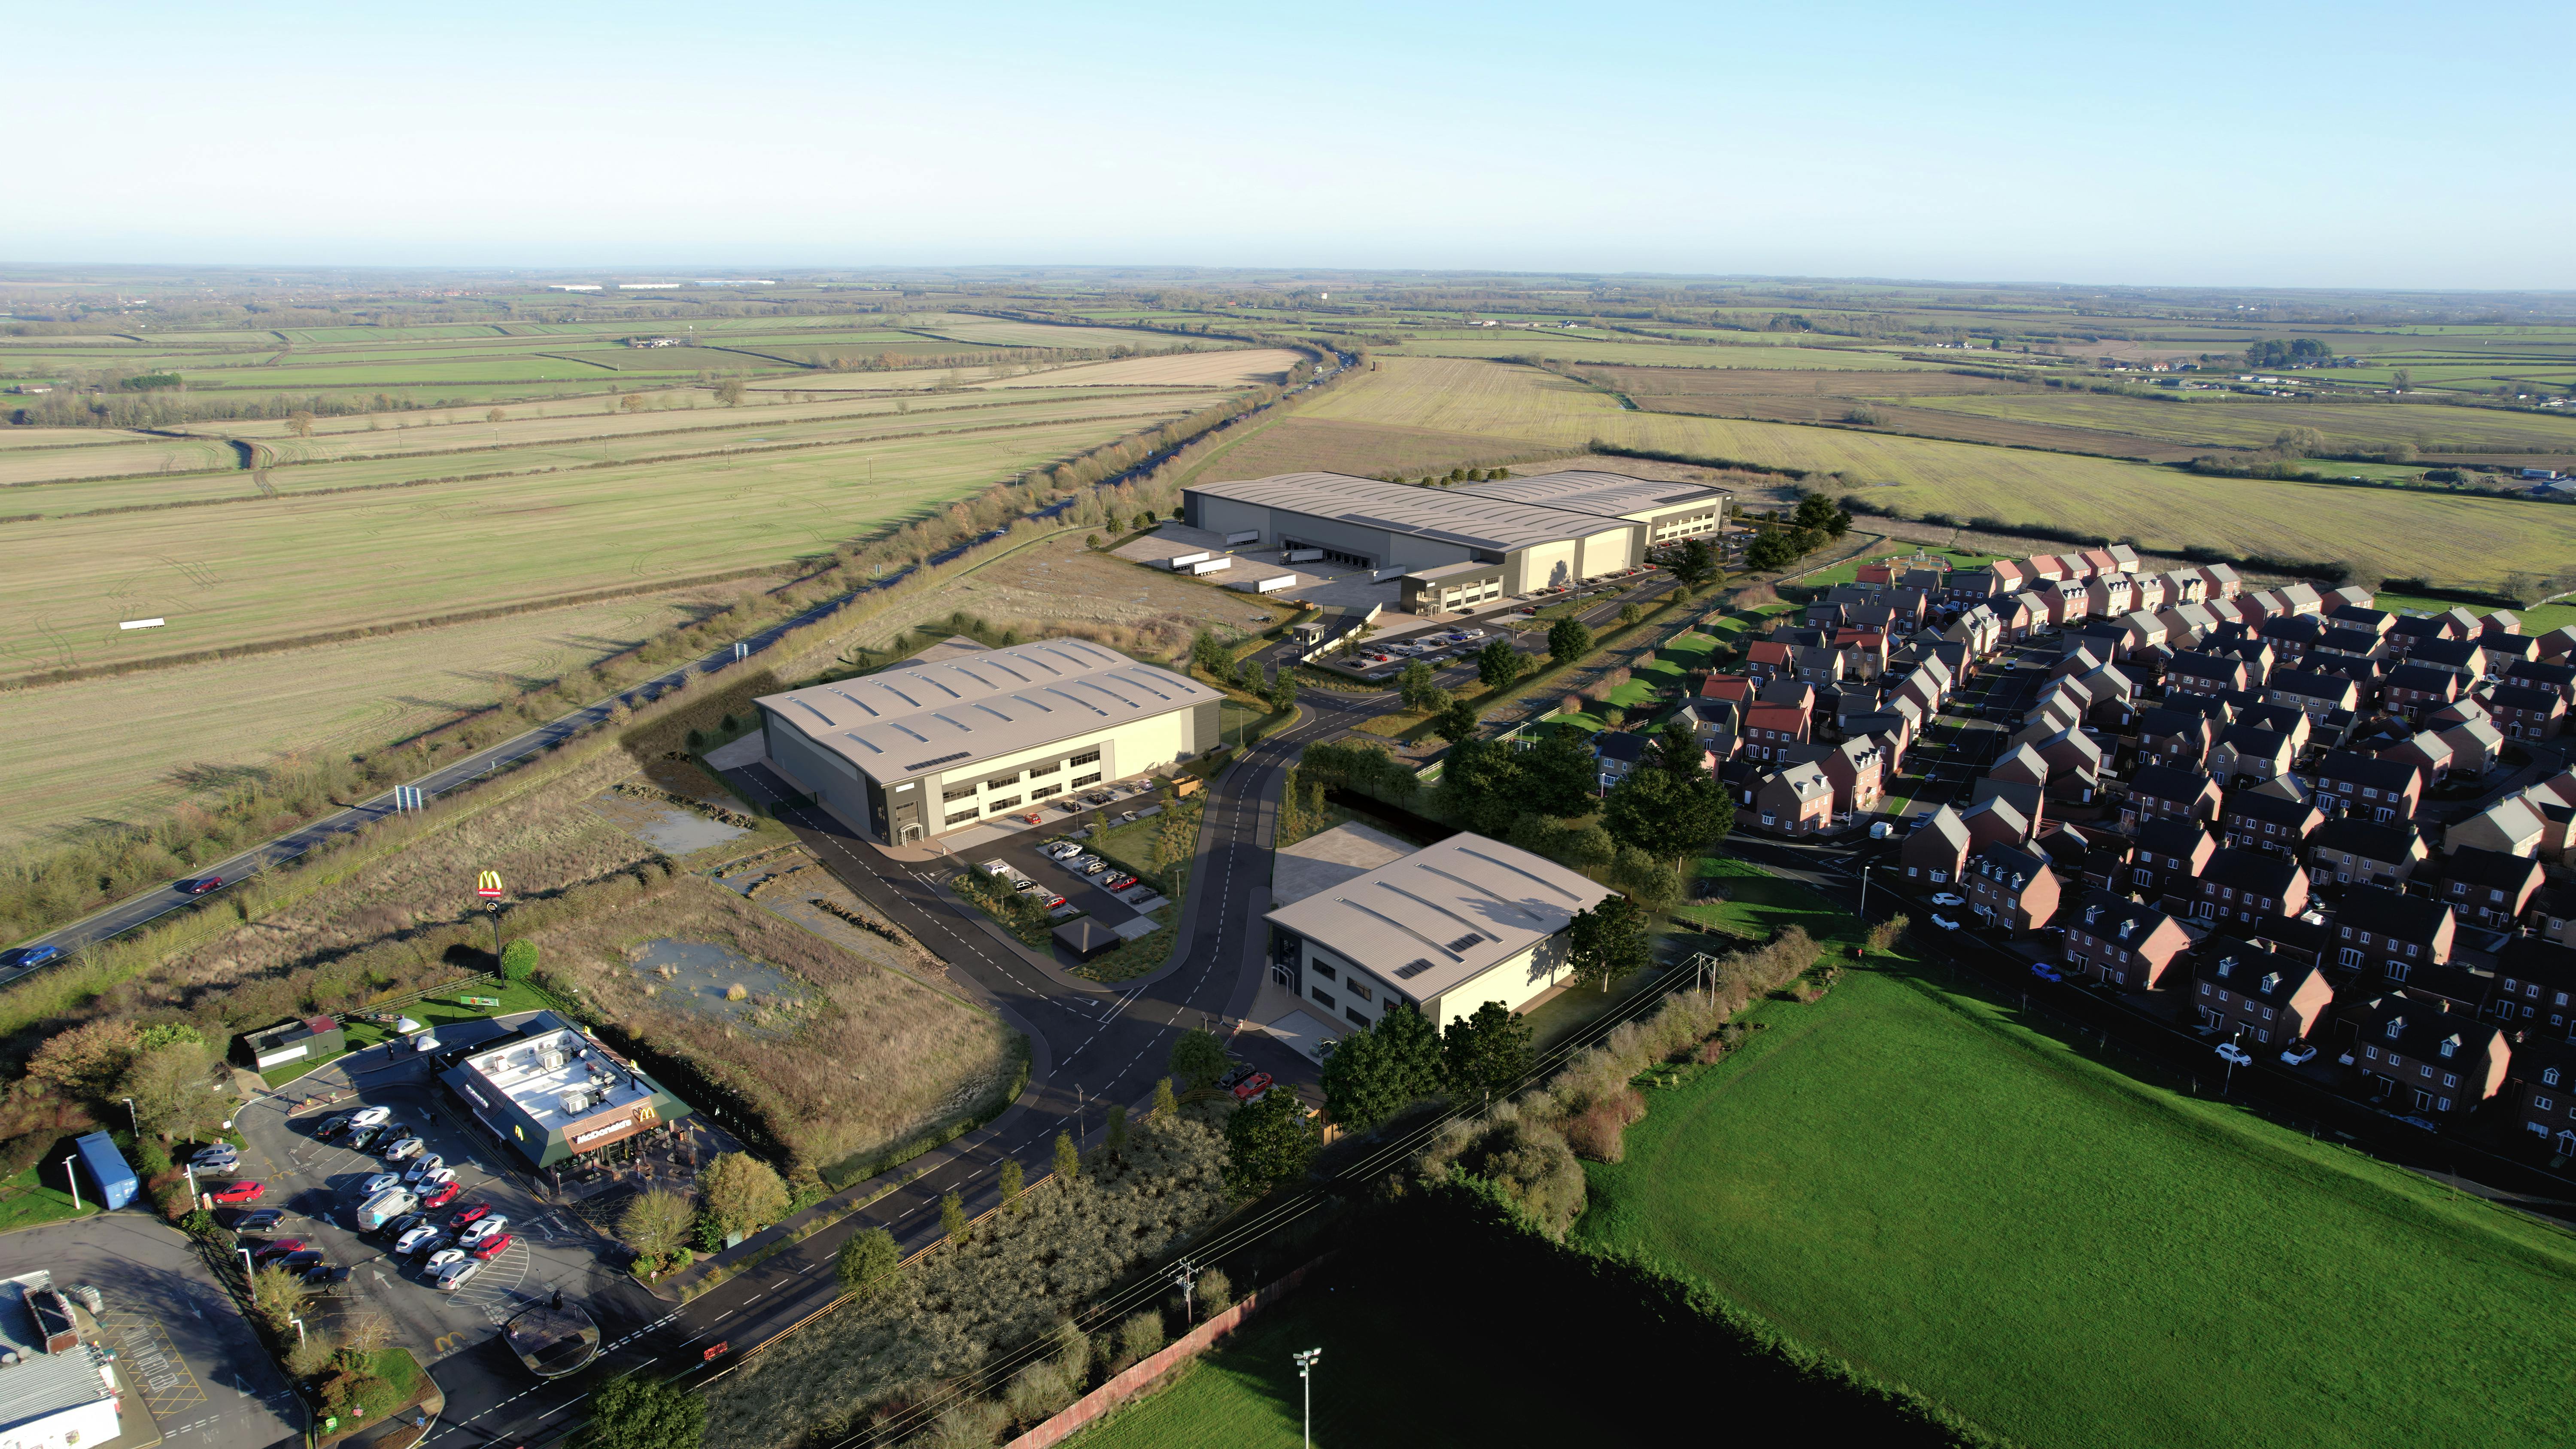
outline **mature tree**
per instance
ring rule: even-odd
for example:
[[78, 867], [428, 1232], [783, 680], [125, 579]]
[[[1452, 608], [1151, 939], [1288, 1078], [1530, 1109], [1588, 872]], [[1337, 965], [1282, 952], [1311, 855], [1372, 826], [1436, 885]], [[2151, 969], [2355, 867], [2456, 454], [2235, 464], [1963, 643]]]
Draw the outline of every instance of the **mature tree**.
[[1154, 1091], [1152, 1115], [1158, 1118], [1168, 1118], [1177, 1111], [1177, 1102], [1171, 1077], [1157, 1078]]
[[1550, 627], [1547, 637], [1549, 651], [1553, 660], [1560, 665], [1569, 664], [1590, 653], [1594, 643], [1590, 629], [1577, 618], [1569, 615], [1559, 619]]
[[1211, 630], [1201, 629], [1194, 637], [1191, 647], [1191, 662], [1211, 678], [1224, 678], [1231, 672], [1232, 658], [1230, 652]]
[[1497, 1001], [1488, 1001], [1466, 1018], [1449, 1023], [1442, 1040], [1443, 1073], [1449, 1093], [1461, 1099], [1476, 1098], [1487, 1101], [1516, 1087], [1529, 1066], [1532, 1031], [1530, 1024]]
[[1493, 741], [1471, 737], [1455, 743], [1443, 759], [1440, 789], [1444, 809], [1454, 818], [1481, 834], [1497, 835], [1507, 828], [1510, 820], [1524, 808], [1519, 791], [1520, 772], [1514, 750]]
[[944, 1239], [952, 1243], [962, 1243], [969, 1236], [972, 1224], [963, 1206], [961, 1195], [953, 1189], [942, 1196], [939, 1207], [939, 1218]]
[[1296, 707], [1297, 684], [1293, 668], [1281, 666], [1270, 683], [1266, 701], [1273, 713], [1284, 714], [1289, 712]]
[[1745, 564], [1754, 571], [1768, 571], [1778, 569], [1795, 560], [1798, 555], [1798, 550], [1794, 541], [1786, 531], [1774, 528], [1761, 532], [1746, 549]]
[[1669, 910], [1681, 901], [1683, 890], [1679, 872], [1669, 861], [1657, 858], [1634, 846], [1620, 848], [1604, 873], [1606, 881], [1645, 909], [1660, 912]]
[[1301, 1101], [1293, 1091], [1276, 1087], [1256, 1101], [1237, 1108], [1227, 1119], [1225, 1131], [1227, 1156], [1220, 1175], [1229, 1196], [1239, 1202], [1257, 1198], [1279, 1186], [1303, 1179], [1320, 1143], [1320, 1130]]
[[1622, 606], [1618, 614], [1618, 621], [1623, 626], [1632, 626], [1643, 619], [1643, 608], [1638, 602], [1630, 601]]
[[1069, 1133], [1060, 1131], [1057, 1135], [1053, 1150], [1052, 1172], [1060, 1187], [1070, 1187], [1079, 1182], [1081, 1166], [1079, 1151]]
[[1675, 716], [1657, 735], [1648, 752], [1646, 764], [1671, 774], [1682, 780], [1693, 782], [1709, 778], [1708, 752], [1700, 742], [1688, 716]]
[[753, 1233], [782, 1219], [789, 1211], [790, 1197], [777, 1172], [761, 1160], [739, 1152], [718, 1155], [699, 1177], [705, 1212], [724, 1236]]
[[1439, 1040], [1435, 1028], [1417, 1011], [1400, 1006], [1389, 1009], [1369, 1029], [1340, 1037], [1324, 1064], [1321, 1079], [1328, 1112], [1336, 1123], [1349, 1130], [1365, 1131], [1440, 1088]]
[[1713, 547], [1703, 539], [1691, 539], [1684, 544], [1671, 570], [1675, 578], [1682, 584], [1693, 587], [1703, 586], [1714, 581], [1718, 574], [1717, 556]]
[[506, 414], [502, 409], [495, 407], [487, 412], [485, 419], [487, 423], [497, 424], [505, 420]]
[[582, 1449], [696, 1449], [704, 1437], [707, 1399], [655, 1374], [639, 1373], [610, 1380], [593, 1395], [590, 1424], [583, 1435]]
[[890, 1232], [882, 1228], [872, 1228], [854, 1234], [843, 1242], [834, 1259], [835, 1275], [844, 1291], [863, 1300], [879, 1295], [892, 1285], [901, 1261], [901, 1252]]
[[1523, 656], [1515, 649], [1507, 638], [1497, 637], [1480, 649], [1476, 657], [1479, 682], [1493, 689], [1505, 688], [1517, 681], [1523, 671]]
[[722, 404], [729, 407], [740, 405], [746, 398], [746, 389], [744, 381], [739, 376], [729, 376], [720, 381], [716, 386], [715, 393], [717, 400]]
[[1409, 661], [1399, 673], [1395, 682], [1399, 697], [1407, 709], [1421, 712], [1424, 708], [1422, 701], [1427, 691], [1437, 688], [1435, 672], [1429, 663], [1418, 658]]
[[539, 948], [533, 940], [519, 939], [508, 943], [503, 949], [499, 962], [501, 974], [509, 981], [526, 981], [532, 978], [539, 963]]
[[1474, 706], [1462, 699], [1452, 703], [1431, 721], [1433, 732], [1453, 744], [1475, 737], [1478, 726], [1478, 713]]
[[1113, 1104], [1107, 1109], [1104, 1146], [1113, 1160], [1121, 1159], [1129, 1143], [1129, 1130], [1126, 1105], [1122, 1104]]
[[1608, 833], [1596, 820], [1582, 823], [1581, 828], [1568, 831], [1558, 846], [1557, 857], [1565, 863], [1580, 869], [1595, 868], [1609, 864], [1616, 856], [1617, 846]]
[[696, 1208], [685, 1194], [667, 1189], [649, 1189], [632, 1200], [618, 1219], [618, 1235], [637, 1255], [640, 1261], [657, 1266], [685, 1246]]
[[1599, 765], [1584, 735], [1576, 729], [1556, 728], [1542, 737], [1536, 746], [1516, 754], [1520, 807], [1543, 815], [1561, 817], [1580, 815], [1592, 809], [1599, 778]]
[[291, 1332], [293, 1318], [300, 1315], [311, 1294], [298, 1272], [281, 1266], [265, 1266], [251, 1274], [250, 1289], [253, 1307], [274, 1333]]
[[1169, 1064], [1172, 1072], [1194, 1090], [1203, 1090], [1214, 1086], [1231, 1064], [1222, 1044], [1212, 1033], [1204, 1030], [1192, 1030], [1182, 1034], [1171, 1050]]
[[1615, 982], [1652, 963], [1645, 912], [1624, 896], [1613, 895], [1591, 908], [1576, 914], [1569, 926], [1569, 978], [1576, 984], [1596, 986], [1606, 992]]
[[1686, 779], [1662, 769], [1637, 769], [1619, 782], [1605, 798], [1601, 821], [1614, 841], [1639, 848], [1658, 859], [1673, 860], [1695, 853], [1724, 836], [1733, 823], [1733, 803], [1713, 778]]
[[123, 1076], [118, 1095], [132, 1099], [134, 1117], [142, 1129], [168, 1137], [184, 1136], [221, 1114], [221, 1105], [209, 1090], [208, 1073], [212, 1057], [202, 1043], [175, 1041], [136, 1052]]
[[315, 417], [310, 411], [298, 410], [290, 412], [288, 419], [289, 430], [300, 438], [310, 437], [314, 429]]
[[130, 1021], [118, 1018], [102, 1018], [51, 1036], [41, 1043], [28, 1059], [28, 1074], [35, 1080], [91, 1101], [109, 1098], [126, 1073], [140, 1044], [137, 1029]]

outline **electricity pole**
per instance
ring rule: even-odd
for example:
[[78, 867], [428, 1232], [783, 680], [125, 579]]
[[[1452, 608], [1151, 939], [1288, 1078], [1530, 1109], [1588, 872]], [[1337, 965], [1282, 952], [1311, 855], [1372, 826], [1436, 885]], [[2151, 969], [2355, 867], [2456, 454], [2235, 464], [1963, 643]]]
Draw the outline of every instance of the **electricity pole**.
[[1196, 1270], [1191, 1260], [1185, 1257], [1175, 1267], [1174, 1284], [1184, 1293], [1185, 1309], [1185, 1324], [1194, 1325], [1194, 1309], [1193, 1286]]

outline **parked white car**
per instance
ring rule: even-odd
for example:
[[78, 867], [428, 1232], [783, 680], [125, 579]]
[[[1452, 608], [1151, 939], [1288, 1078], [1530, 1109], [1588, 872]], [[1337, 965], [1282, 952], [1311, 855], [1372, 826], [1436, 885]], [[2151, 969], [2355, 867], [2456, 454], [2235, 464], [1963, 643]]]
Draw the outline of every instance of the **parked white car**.
[[480, 1220], [470, 1226], [459, 1238], [460, 1247], [470, 1248], [503, 1231], [510, 1221], [507, 1216], [496, 1214]]
[[401, 1162], [421, 1154], [425, 1149], [426, 1144], [418, 1137], [404, 1137], [385, 1149], [383, 1155], [386, 1162]]
[[439, 1291], [452, 1291], [460, 1288], [480, 1272], [485, 1264], [470, 1258], [449, 1263], [438, 1270], [434, 1282]]
[[2253, 1060], [2253, 1055], [2232, 1042], [2219, 1044], [2215, 1049], [2218, 1056], [2233, 1065], [2249, 1065]]
[[403, 1175], [405, 1184], [418, 1184], [428, 1179], [428, 1175], [445, 1167], [444, 1158], [437, 1154], [426, 1154], [415, 1159]]
[[408, 1256], [439, 1237], [441, 1231], [433, 1225], [423, 1225], [409, 1230], [396, 1240], [392, 1250], [397, 1254]]
[[1939, 928], [1946, 930], [1959, 930], [1959, 922], [1935, 913], [1929, 917], [1932, 924]]
[[990, 876], [999, 877], [1007, 875], [1011, 869], [1006, 860], [997, 858], [983, 863], [978, 867]]
[[2295, 1066], [2303, 1065], [2317, 1056], [2319, 1049], [2312, 1043], [2301, 1042], [2279, 1053], [2281, 1061], [2288, 1065]]
[[468, 1255], [462, 1248], [448, 1247], [430, 1255], [424, 1266], [425, 1270], [435, 1273], [450, 1265], [467, 1259]]
[[362, 1127], [380, 1124], [390, 1120], [392, 1113], [392, 1108], [384, 1106], [363, 1108], [351, 1116], [350, 1125], [354, 1127]]
[[370, 1198], [401, 1185], [400, 1176], [390, 1173], [371, 1175], [361, 1183], [356, 1194], [362, 1199]]
[[1948, 892], [1939, 892], [1934, 894], [1930, 898], [1934, 904], [1942, 906], [1959, 906], [1965, 904], [1965, 898], [1957, 894]]

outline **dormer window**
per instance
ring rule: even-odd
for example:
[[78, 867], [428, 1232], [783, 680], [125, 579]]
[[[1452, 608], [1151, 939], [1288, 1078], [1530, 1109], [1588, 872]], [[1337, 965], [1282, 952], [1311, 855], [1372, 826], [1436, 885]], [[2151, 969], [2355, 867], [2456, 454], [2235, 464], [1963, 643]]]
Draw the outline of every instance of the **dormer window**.
[[2403, 1017], [2390, 1020], [2385, 1029], [2385, 1035], [2388, 1040], [2395, 1040], [2400, 1036], [2403, 1028]]
[[2259, 985], [2259, 990], [2267, 995], [2276, 991], [2281, 978], [2277, 972], [2265, 974]]
[[2221, 977], [2228, 977], [2237, 963], [2233, 956], [2223, 957], [2218, 963], [2216, 974]]
[[2459, 1045], [2459, 1040], [2455, 1037], [2444, 1041], [2440, 1044], [2439, 1053], [2442, 1057], [2449, 1058], [2455, 1056]]
[[2544, 1069], [2542, 1073], [2542, 1081], [2544, 1085], [2555, 1086], [2559, 1085], [2561, 1072], [2558, 1067], [2553, 1066]]

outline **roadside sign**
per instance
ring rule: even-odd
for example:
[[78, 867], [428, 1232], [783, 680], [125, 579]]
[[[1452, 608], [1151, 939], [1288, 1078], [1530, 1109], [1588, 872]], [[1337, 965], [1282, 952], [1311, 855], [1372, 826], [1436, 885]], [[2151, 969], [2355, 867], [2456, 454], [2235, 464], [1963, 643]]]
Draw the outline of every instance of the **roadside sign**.
[[476, 893], [480, 898], [488, 900], [498, 900], [503, 894], [501, 879], [496, 871], [486, 870], [479, 873]]

